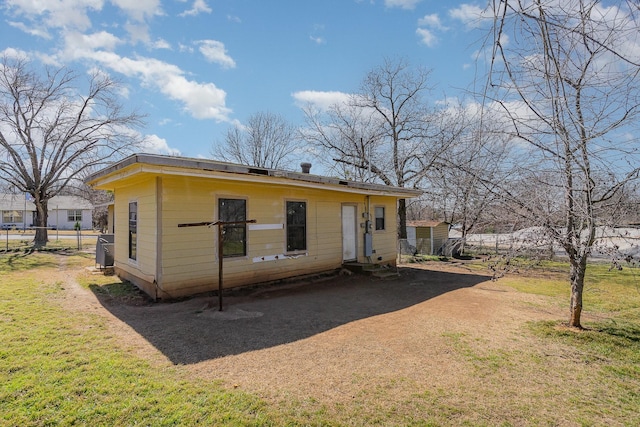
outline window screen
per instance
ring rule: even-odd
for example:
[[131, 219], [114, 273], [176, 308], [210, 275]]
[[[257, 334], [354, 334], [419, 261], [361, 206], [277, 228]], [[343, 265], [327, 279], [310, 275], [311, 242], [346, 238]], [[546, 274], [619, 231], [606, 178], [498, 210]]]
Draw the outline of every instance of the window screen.
[[[246, 256], [246, 224], [235, 224], [233, 225], [224, 225], [222, 230], [223, 236], [223, 255], [227, 257], [238, 256]], [[219, 220], [225, 222], [246, 221], [246, 200], [242, 199], [219, 199], [218, 204]]]
[[286, 203], [287, 215], [287, 251], [293, 251], [306, 250], [306, 202], [288, 202]]

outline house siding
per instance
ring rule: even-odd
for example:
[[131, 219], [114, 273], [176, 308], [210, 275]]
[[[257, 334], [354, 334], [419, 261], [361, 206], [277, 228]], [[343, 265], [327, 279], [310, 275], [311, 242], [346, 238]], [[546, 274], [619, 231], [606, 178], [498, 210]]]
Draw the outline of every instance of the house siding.
[[[113, 191], [115, 195], [113, 217], [115, 244], [114, 266], [118, 275], [134, 283], [153, 297], [169, 299], [218, 289], [219, 265], [218, 257], [217, 226], [179, 227], [179, 224], [215, 222], [218, 217], [219, 198], [242, 199], [246, 200], [246, 219], [257, 221], [247, 225], [246, 256], [228, 257], [223, 260], [223, 284], [225, 288], [247, 285], [339, 269], [343, 263], [342, 206], [355, 206], [355, 237], [358, 261], [395, 265], [397, 253], [397, 227], [395, 214], [398, 198], [419, 195], [418, 191], [365, 183], [358, 183], [293, 172], [257, 169], [215, 161], [140, 154], [132, 156], [93, 175], [86, 181], [96, 188]], [[287, 254], [286, 206], [288, 201], [306, 202], [306, 249]], [[364, 239], [367, 219], [375, 224], [374, 207], [385, 207], [385, 229], [372, 231], [373, 256], [364, 256]], [[128, 204], [137, 201], [137, 260], [130, 260], [128, 250]]]
[[[120, 231], [114, 242], [114, 266], [119, 275], [135, 284], [149, 294], [155, 296], [156, 264], [156, 210], [155, 181], [151, 178], [146, 179], [138, 180], [134, 184], [119, 187], [115, 193], [114, 217], [115, 229]], [[137, 260], [129, 259], [128, 239], [129, 219], [129, 202], [138, 202], [137, 239]]]
[[[77, 209], [68, 209], [64, 208], [56, 209], [52, 209], [49, 205], [48, 216], [48, 226], [52, 228], [56, 228], [60, 230], [74, 230], [76, 225], [76, 221], [68, 221], [68, 211]], [[79, 223], [82, 230], [92, 229], [92, 210], [88, 209], [82, 209], [82, 219]]]
[[[174, 176], [150, 177], [115, 189], [115, 214], [116, 230], [121, 230], [116, 241], [116, 266], [119, 272], [153, 296], [171, 298], [218, 289], [217, 227], [178, 227], [178, 224], [204, 222], [217, 220], [217, 198], [238, 198], [247, 200], [247, 219], [256, 221], [256, 225], [269, 225], [268, 229], [252, 229], [247, 225], [247, 256], [225, 258], [223, 262], [224, 288], [246, 285], [337, 269], [342, 265], [342, 243], [341, 204], [346, 203], [357, 206], [357, 218], [364, 223], [362, 214], [366, 208], [366, 195], [323, 190], [270, 185], [259, 183], [240, 183], [215, 179]], [[307, 203], [307, 250], [294, 253], [292, 258], [286, 257], [286, 201], [303, 201]], [[394, 220], [388, 219], [386, 229], [374, 233], [375, 260], [382, 263], [396, 264], [396, 226]], [[126, 231], [128, 226], [128, 202], [138, 200], [138, 258], [135, 263], [128, 259], [128, 244]], [[385, 206], [387, 212], [396, 212], [396, 198], [391, 196], [371, 196], [377, 206]], [[362, 243], [364, 228], [358, 226], [358, 260], [365, 261]], [[162, 208], [161, 241], [156, 238], [157, 206]], [[156, 264], [155, 249], [159, 242], [160, 258], [159, 270]], [[156, 189], [160, 189], [160, 204], [155, 203]], [[160, 179], [161, 185], [155, 185], [155, 179]]]
[[[55, 196], [48, 201], [47, 222], [47, 226], [53, 229], [66, 230], [74, 230], [77, 222], [79, 222], [82, 230], [92, 229], [92, 213], [93, 207], [85, 200], [71, 196]], [[34, 226], [34, 222], [35, 204], [29, 199], [25, 200], [25, 194], [0, 194], [0, 225], [21, 228]], [[15, 212], [21, 216], [23, 220], [17, 222], [13, 221], [5, 222], [3, 212], [10, 211]], [[81, 221], [68, 221], [68, 212], [71, 210], [80, 210], [82, 217]]]

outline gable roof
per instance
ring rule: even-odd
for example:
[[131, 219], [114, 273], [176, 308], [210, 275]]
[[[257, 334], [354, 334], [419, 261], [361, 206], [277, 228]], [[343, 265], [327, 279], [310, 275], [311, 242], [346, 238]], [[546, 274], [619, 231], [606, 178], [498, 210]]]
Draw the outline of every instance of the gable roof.
[[137, 174], [146, 173], [172, 175], [206, 177], [239, 181], [267, 183], [274, 185], [290, 185], [311, 188], [318, 188], [336, 191], [366, 194], [379, 194], [407, 198], [416, 197], [423, 193], [419, 190], [344, 180], [305, 173], [263, 168], [249, 166], [211, 160], [148, 154], [141, 153], [130, 156], [89, 176], [85, 181], [89, 185], [104, 189], [111, 189], [113, 183]]

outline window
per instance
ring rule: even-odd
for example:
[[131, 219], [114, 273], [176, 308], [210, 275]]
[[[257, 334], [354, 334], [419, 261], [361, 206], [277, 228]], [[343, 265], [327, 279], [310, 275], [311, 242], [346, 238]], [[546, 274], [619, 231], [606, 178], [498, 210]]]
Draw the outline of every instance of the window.
[[375, 207], [375, 230], [384, 230], [385, 228], [385, 208], [383, 207]]
[[[246, 256], [246, 224], [240, 223], [241, 224], [225, 225], [222, 226], [223, 243], [223, 256], [227, 257], [242, 256]], [[219, 199], [218, 204], [218, 213], [219, 221], [228, 222], [239, 222], [246, 221], [246, 200], [242, 199]]]
[[137, 258], [137, 202], [129, 202], [129, 231], [128, 235], [129, 253], [129, 259], [136, 260]]
[[2, 222], [5, 223], [22, 223], [23, 221], [23, 213], [22, 211], [12, 210], [7, 210], [2, 212]]
[[295, 251], [306, 250], [306, 202], [290, 202], [286, 202], [287, 218], [287, 227], [286, 231], [287, 235], [287, 251]]
[[67, 212], [68, 218], [68, 222], [81, 222], [82, 220], [82, 210], [68, 210]]

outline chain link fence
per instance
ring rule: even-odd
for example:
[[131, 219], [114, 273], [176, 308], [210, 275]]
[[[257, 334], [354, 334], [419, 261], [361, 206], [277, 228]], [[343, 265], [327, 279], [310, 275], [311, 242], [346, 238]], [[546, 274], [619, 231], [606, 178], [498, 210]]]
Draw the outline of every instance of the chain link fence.
[[406, 256], [431, 255], [447, 257], [454, 257], [461, 254], [463, 246], [463, 239], [456, 238], [442, 239], [423, 239], [418, 238], [414, 239], [399, 239], [399, 249], [398, 251], [401, 256]]

